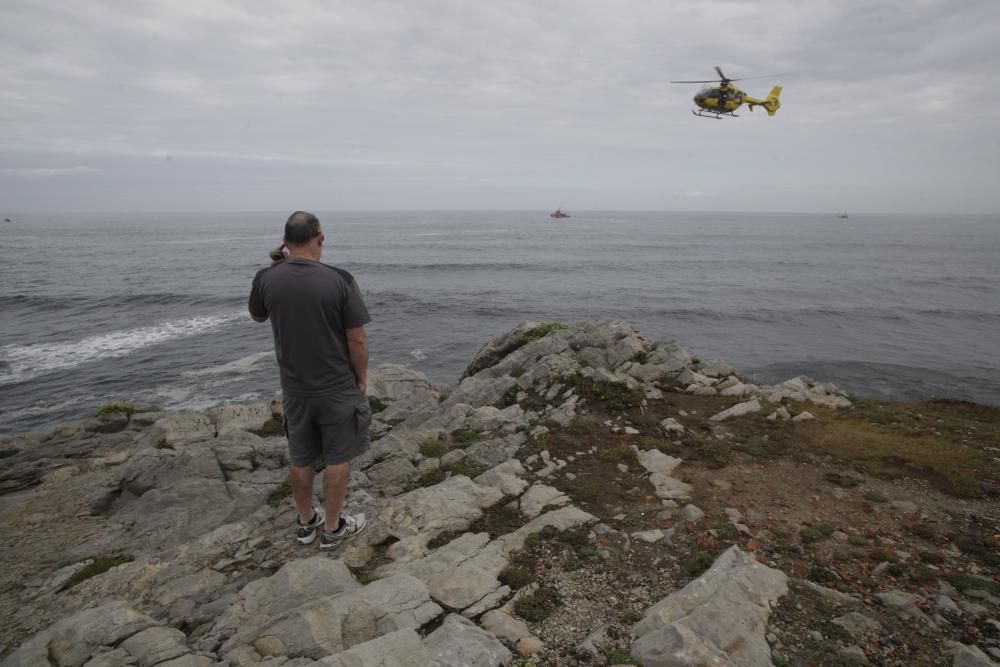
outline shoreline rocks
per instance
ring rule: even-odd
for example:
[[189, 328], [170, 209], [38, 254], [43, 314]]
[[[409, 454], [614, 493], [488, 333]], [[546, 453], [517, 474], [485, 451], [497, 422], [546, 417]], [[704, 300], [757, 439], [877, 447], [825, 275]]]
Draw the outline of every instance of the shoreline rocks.
[[[601, 400], [616, 419], [631, 409], [643, 410], [679, 385], [689, 394], [729, 397], [734, 404], [710, 418], [720, 422], [760, 411], [766, 402], [786, 420], [786, 405], [810, 402], [830, 409], [851, 404], [836, 388], [801, 377], [770, 387], [757, 386], [720, 361], [702, 363], [677, 342], [649, 342], [624, 322], [586, 322], [571, 327], [527, 322], [483, 345], [455, 387], [439, 384], [404, 366], [386, 365], [372, 371], [369, 391], [374, 413], [371, 450], [355, 462], [347, 509], [368, 511], [371, 527], [331, 556], [296, 550], [287, 535], [295, 514], [287, 498], [285, 441], [270, 430], [280, 419], [280, 401], [221, 406], [202, 413], [114, 412], [42, 434], [3, 437], [0, 503], [16, 518], [16, 572], [60, 571], [56, 584], [27, 587], [8, 577], [3, 612], [31, 619], [15, 630], [33, 633], [3, 659], [2, 665], [217, 665], [392, 665], [417, 657], [424, 664], [508, 665], [515, 655], [544, 651], [541, 640], [509, 613], [518, 594], [500, 579], [512, 556], [543, 531], [580, 531], [601, 548], [588, 547], [587, 556], [612, 553], [590, 528], [599, 521], [555, 485], [568, 461], [538, 446], [549, 430], [568, 425]], [[786, 591], [784, 575], [734, 547], [723, 553], [707, 573], [648, 609], [635, 627], [631, 654], [651, 665], [679, 646], [711, 664], [763, 664], [770, 654], [763, 634], [771, 604]], [[656, 490], [654, 499], [693, 524], [705, 515], [689, 501], [696, 489], [677, 475], [684, 462], [654, 449], [632, 445], [642, 476]], [[80, 515], [60, 546], [43, 551], [34, 533], [52, 507], [71, 507]], [[503, 508], [524, 520], [495, 535], [469, 531], [475, 522]], [[643, 544], [668, 547], [675, 528], [631, 532]], [[662, 419], [658, 437], [686, 438], [689, 431], [677, 418]], [[626, 422], [619, 427], [624, 438], [646, 437]], [[527, 445], [538, 447], [530, 457], [520, 453]], [[715, 628], [709, 619], [729, 619]]]

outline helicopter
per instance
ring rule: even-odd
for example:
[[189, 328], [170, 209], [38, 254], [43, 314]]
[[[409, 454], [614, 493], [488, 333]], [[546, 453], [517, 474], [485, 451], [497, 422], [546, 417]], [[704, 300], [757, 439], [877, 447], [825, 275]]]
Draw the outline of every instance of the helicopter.
[[725, 76], [719, 66], [714, 67], [720, 79], [699, 81], [670, 81], [675, 84], [704, 83], [711, 83], [720, 82], [719, 86], [705, 88], [697, 93], [693, 100], [699, 109], [691, 111], [696, 116], [720, 119], [724, 116], [738, 117], [733, 112], [746, 102], [751, 112], [755, 106], [763, 106], [767, 111], [769, 116], [773, 116], [781, 105], [779, 97], [782, 90], [782, 86], [774, 86], [771, 91], [765, 99], [754, 98], [732, 85], [732, 81], [738, 81], [743, 79], [731, 79]]

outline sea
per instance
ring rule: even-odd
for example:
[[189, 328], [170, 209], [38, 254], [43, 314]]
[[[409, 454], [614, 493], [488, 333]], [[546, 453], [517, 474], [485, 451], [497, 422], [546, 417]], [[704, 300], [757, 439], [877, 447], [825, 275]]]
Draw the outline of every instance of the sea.
[[[524, 321], [625, 320], [650, 340], [678, 340], [703, 359], [723, 359], [759, 382], [772, 383], [803, 374], [838, 385], [857, 396], [915, 400], [938, 396], [1000, 405], [1000, 216], [980, 216], [827, 214], [644, 212], [572, 212], [569, 219], [552, 220], [545, 211], [318, 212], [327, 238], [322, 261], [350, 271], [358, 281], [373, 319], [368, 327], [372, 367], [389, 362], [408, 365], [437, 381], [455, 383], [481, 344]], [[18, 215], [0, 228], [0, 432], [38, 431], [91, 415], [98, 405], [114, 401], [199, 410], [221, 403], [268, 399], [280, 392], [270, 326], [251, 321], [246, 304], [253, 276], [280, 241], [286, 213], [247, 213]]]

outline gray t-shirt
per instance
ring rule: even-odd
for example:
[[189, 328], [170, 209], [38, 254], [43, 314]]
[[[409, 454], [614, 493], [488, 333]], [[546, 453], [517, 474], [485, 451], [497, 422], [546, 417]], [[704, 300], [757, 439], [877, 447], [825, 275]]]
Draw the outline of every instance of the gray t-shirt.
[[363, 326], [371, 321], [356, 281], [347, 271], [311, 260], [291, 259], [256, 273], [249, 299], [249, 312], [258, 318], [269, 316], [272, 327], [283, 392], [293, 396], [319, 396], [348, 392], [357, 385], [350, 362], [346, 330]]

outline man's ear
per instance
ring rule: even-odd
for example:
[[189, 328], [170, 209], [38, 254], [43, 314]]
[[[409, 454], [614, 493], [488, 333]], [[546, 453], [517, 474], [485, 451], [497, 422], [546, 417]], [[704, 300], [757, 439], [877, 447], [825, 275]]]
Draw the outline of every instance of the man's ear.
[[317, 242], [319, 247], [322, 247], [324, 243], [325, 237], [326, 236], [322, 233], [318, 236], [318, 240]]

